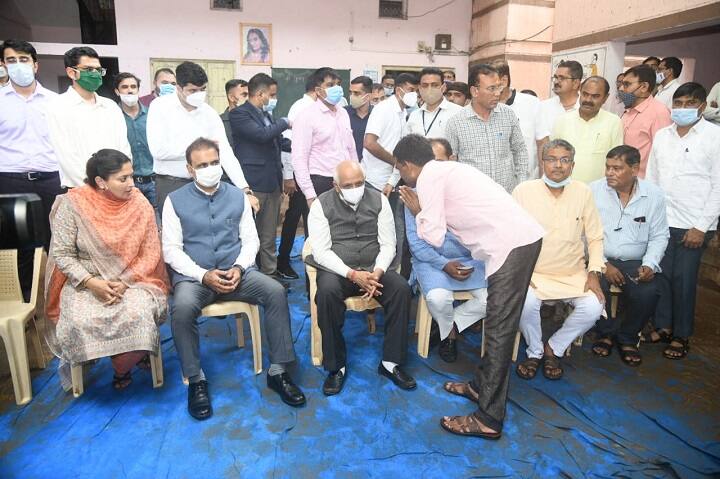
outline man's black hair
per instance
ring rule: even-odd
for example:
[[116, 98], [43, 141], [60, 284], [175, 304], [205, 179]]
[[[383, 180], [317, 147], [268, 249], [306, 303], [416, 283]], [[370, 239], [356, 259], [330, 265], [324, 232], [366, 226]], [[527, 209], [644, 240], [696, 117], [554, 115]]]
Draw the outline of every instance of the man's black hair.
[[428, 162], [434, 160], [434, 155], [430, 141], [421, 135], [415, 134], [409, 134], [402, 138], [398, 143], [393, 151], [393, 155], [399, 163], [405, 164], [410, 163], [420, 166], [424, 165]]
[[372, 79], [366, 76], [358, 76], [351, 80], [350, 84], [361, 84], [365, 93], [371, 93], [373, 88], [373, 84]]
[[136, 82], [139, 90], [140, 84], [140, 80], [138, 77], [131, 73], [127, 72], [122, 72], [115, 76], [113, 85], [115, 89], [118, 89], [121, 82], [126, 79], [131, 78], [135, 79]]
[[479, 82], [478, 78], [480, 75], [489, 76], [494, 74], [499, 75], [498, 70], [491, 65], [482, 63], [484, 64], [478, 64], [471, 67], [468, 77], [468, 86], [477, 86]]
[[64, 55], [64, 63], [65, 67], [76, 67], [79, 63], [82, 56], [99, 59], [100, 58], [96, 51], [90, 47], [82, 46], [80, 47], [74, 47], [67, 51]]
[[411, 73], [400, 73], [395, 79], [395, 87], [401, 86], [408, 83], [412, 85], [417, 86], [419, 82], [418, 77]]
[[622, 159], [629, 166], [639, 165], [641, 158], [640, 153], [638, 149], [632, 146], [623, 144], [613, 148], [607, 153], [606, 158], [609, 159]]
[[240, 86], [248, 86], [248, 82], [244, 80], [240, 79], [231, 79], [225, 83], [225, 91], [227, 96], [233, 88]]
[[659, 63], [664, 63], [667, 69], [672, 70], [674, 78], [678, 78], [682, 72], [683, 66], [682, 62], [679, 58], [675, 57], [666, 57]]
[[176, 81], [178, 86], [183, 87], [189, 84], [199, 87], [208, 83], [208, 78], [204, 69], [199, 65], [193, 62], [186, 61], [176, 67]]
[[0, 60], [4, 60], [4, 51], [9, 48], [21, 53], [29, 54], [34, 62], [37, 62], [37, 54], [36, 50], [33, 45], [28, 42], [23, 40], [13, 39], [8, 39], [3, 42], [0, 47]]
[[273, 85], [277, 85], [277, 81], [268, 75], [264, 73], [259, 73], [250, 78], [248, 85], [248, 92], [249, 96], [253, 96], [261, 90], [268, 89]]
[[673, 99], [677, 99], [684, 96], [688, 96], [697, 100], [702, 103], [706, 102], [707, 98], [707, 92], [705, 88], [700, 84], [695, 82], [688, 82], [683, 84], [675, 91], [673, 95]]
[[172, 75], [175, 76], [175, 72], [171, 69], [166, 67], [164, 67], [157, 70], [156, 71], [154, 75], [154, 81], [157, 81], [158, 77], [163, 73], [167, 73]]
[[627, 70], [624, 74], [626, 76], [630, 74], [637, 77], [640, 82], [644, 82], [648, 83], [649, 87], [648, 86], [649, 91], [655, 90], [656, 82], [656, 73], [654, 69], [648, 65], [644, 64], [639, 64], [641, 65], [636, 65]]
[[443, 82], [443, 73], [440, 69], [432, 67], [425, 67], [427, 68], [423, 68], [419, 74], [418, 79], [422, 79], [423, 76], [428, 75], [436, 75], [440, 78], [440, 82]]

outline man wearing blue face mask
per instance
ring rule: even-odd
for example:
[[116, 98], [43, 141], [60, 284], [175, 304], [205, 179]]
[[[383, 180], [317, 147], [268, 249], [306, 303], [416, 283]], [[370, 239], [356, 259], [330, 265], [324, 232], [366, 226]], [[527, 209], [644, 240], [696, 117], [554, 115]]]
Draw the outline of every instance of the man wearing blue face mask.
[[175, 92], [176, 84], [176, 80], [175, 73], [169, 68], [160, 68], [155, 72], [154, 79], [154, 89], [150, 94], [140, 97], [139, 102], [146, 108], [150, 106], [151, 102], [160, 96], [171, 94]]
[[693, 332], [697, 280], [702, 254], [717, 230], [720, 205], [720, 128], [702, 118], [702, 114], [706, 106], [707, 93], [704, 87], [691, 81], [680, 86], [674, 93], [671, 116], [673, 124], [658, 131], [654, 139], [648, 165], [646, 179], [660, 186], [665, 192], [667, 199], [667, 217], [670, 230], [670, 239], [663, 259], [660, 264], [665, 289], [661, 294], [655, 316], [655, 326], [659, 329], [650, 340], [672, 339], [663, 355], [669, 359], [683, 359], [689, 351], [689, 338]]
[[261, 209], [256, 216], [256, 225], [260, 239], [259, 266], [264, 274], [277, 276], [277, 262], [275, 240], [280, 217], [280, 209], [283, 191], [283, 171], [281, 159], [281, 151], [290, 152], [290, 141], [281, 134], [290, 127], [290, 121], [284, 117], [276, 121], [271, 114], [277, 103], [277, 82], [266, 74], [259, 72], [248, 81], [248, 101], [230, 111], [229, 118], [234, 144], [235, 155], [239, 160], [251, 189], [260, 202]]

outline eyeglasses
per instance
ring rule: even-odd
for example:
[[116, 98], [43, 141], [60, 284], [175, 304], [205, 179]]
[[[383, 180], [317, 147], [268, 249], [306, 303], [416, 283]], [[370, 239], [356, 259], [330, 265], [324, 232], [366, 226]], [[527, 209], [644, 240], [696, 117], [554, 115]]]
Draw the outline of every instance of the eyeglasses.
[[574, 160], [568, 157], [563, 157], [559, 158], [543, 158], [543, 162], [547, 163], [548, 164], [554, 164], [558, 162], [560, 162], [561, 165], [565, 166], [569, 164], [573, 163]]
[[553, 75], [551, 78], [552, 81], [557, 81], [561, 82], [567, 80], [577, 80], [580, 78], [561, 76], [557, 75]]
[[481, 89], [480, 87], [473, 85], [472, 88], [476, 88], [478, 90], [484, 90], [490, 93], [494, 94], [500, 92], [504, 89], [504, 86], [500, 85], [496, 85]]
[[75, 67], [72, 69], [79, 71], [85, 71], [93, 73], [97, 72], [101, 74], [100, 75], [104, 77], [106, 75], [107, 71], [106, 69], [101, 67], [97, 68], [93, 67]]

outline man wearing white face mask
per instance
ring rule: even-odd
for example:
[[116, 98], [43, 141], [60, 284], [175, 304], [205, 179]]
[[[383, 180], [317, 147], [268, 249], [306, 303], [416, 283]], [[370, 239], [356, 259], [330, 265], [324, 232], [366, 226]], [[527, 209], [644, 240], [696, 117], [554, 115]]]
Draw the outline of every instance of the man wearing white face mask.
[[186, 168], [193, 181], [171, 193], [167, 198], [163, 212], [163, 225], [162, 238], [164, 259], [169, 264], [175, 299], [171, 305], [172, 333], [184, 376], [189, 379], [188, 410], [191, 416], [199, 420], [207, 419], [213, 414], [207, 380], [201, 367], [197, 318], [202, 308], [217, 301], [241, 301], [264, 306], [263, 333], [268, 345], [270, 364], [267, 375], [267, 386], [278, 394], [283, 402], [294, 407], [304, 405], [305, 397], [286, 371], [286, 366], [296, 359], [293, 344], [287, 298], [283, 286], [260, 272], [253, 265], [259, 246], [259, 241], [246, 195], [236, 187], [220, 181], [222, 174], [220, 155], [215, 139], [199, 138], [186, 147]]
[[365, 133], [369, 117], [373, 107], [371, 104], [372, 88], [373, 84], [371, 79], [366, 76], [360, 76], [353, 79], [350, 84], [350, 105], [345, 107], [349, 116], [357, 153], [358, 159], [362, 160], [363, 142]]
[[407, 133], [417, 134], [429, 138], [445, 138], [445, 126], [448, 120], [459, 111], [463, 110], [461, 106], [452, 103], [444, 98], [445, 91], [447, 87], [443, 80], [443, 72], [436, 68], [425, 68], [420, 72], [419, 93], [424, 102], [420, 108], [412, 112], [407, 121]]
[[220, 152], [221, 166], [233, 184], [247, 192], [253, 209], [257, 208], [258, 203], [249, 188], [241, 167], [228, 141], [222, 121], [217, 113], [206, 101], [208, 78], [203, 68], [192, 62], [182, 62], [176, 69], [177, 88], [175, 93], [161, 96], [154, 100], [149, 108], [147, 122], [147, 133], [148, 145], [154, 161], [153, 169], [156, 175], [157, 204], [161, 215], [165, 199], [169, 193], [192, 181], [185, 165], [185, 150], [196, 138], [205, 137], [217, 142]]
[[310, 208], [308, 223], [312, 247], [312, 256], [305, 260], [318, 266], [316, 303], [318, 312], [318, 325], [322, 333], [323, 365], [328, 374], [323, 386], [323, 393], [328, 396], [340, 393], [347, 376], [346, 365], [347, 354], [342, 329], [346, 309], [344, 301], [347, 297], [363, 294], [374, 298], [383, 306], [385, 313], [385, 334], [382, 357], [377, 372], [386, 377], [399, 387], [407, 390], [416, 388], [415, 380], [400, 366], [405, 362], [407, 350], [407, 329], [410, 305], [410, 290], [407, 282], [389, 267], [395, 253], [395, 243], [393, 219], [388, 200], [379, 192], [365, 186], [365, 177], [359, 165], [353, 161], [343, 161], [335, 168], [333, 189], [320, 195]]
[[135, 185], [143, 194], [157, 212], [157, 203], [155, 183], [155, 176], [153, 172], [153, 159], [148, 146], [146, 131], [147, 123], [147, 108], [140, 103], [138, 94], [140, 81], [133, 73], [123, 72], [115, 76], [114, 85], [115, 93], [120, 99], [120, 107], [123, 112], [127, 128], [128, 141], [131, 147], [133, 162], [133, 178]]

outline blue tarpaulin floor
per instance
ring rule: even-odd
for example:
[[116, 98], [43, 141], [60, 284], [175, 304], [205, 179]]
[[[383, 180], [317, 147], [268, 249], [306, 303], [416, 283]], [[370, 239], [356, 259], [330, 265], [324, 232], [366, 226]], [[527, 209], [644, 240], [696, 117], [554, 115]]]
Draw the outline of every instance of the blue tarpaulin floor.
[[[693, 351], [685, 362], [662, 359], [660, 346], [643, 344], [644, 363], [639, 369], [623, 366], [616, 351], [606, 360], [593, 357], [588, 340], [566, 360], [565, 378], [551, 383], [540, 375], [530, 382], [512, 375], [503, 439], [496, 442], [451, 436], [439, 427], [440, 416], [471, 413], [473, 405], [442, 390], [444, 380], [469, 378], [479, 354], [480, 337], [470, 333], [461, 341], [459, 361], [451, 365], [441, 361], [434, 350], [426, 361], [417, 356], [415, 339], [411, 337], [408, 369], [418, 381], [417, 391], [401, 391], [376, 373], [382, 342], [382, 313], [377, 314], [378, 332], [369, 336], [363, 314], [349, 313], [345, 327], [349, 376], [342, 394], [327, 399], [320, 390], [326, 373], [310, 364], [309, 313], [302, 277], [289, 286], [293, 332], [299, 361], [292, 374], [309, 399], [302, 409], [289, 408], [265, 386], [265, 374], [254, 376], [248, 326], [245, 322], [247, 347], [236, 349], [234, 321], [203, 317], [201, 345], [204, 369], [209, 379], [215, 414], [209, 421], [197, 422], [186, 413], [186, 393], [168, 323], [162, 327], [165, 386], [153, 390], [149, 372], [135, 371], [133, 384], [121, 393], [112, 390], [110, 360], [102, 360], [91, 369], [79, 400], [61, 390], [54, 363], [33, 378], [34, 401], [24, 407], [16, 407], [10, 395], [0, 403], [0, 478], [301, 477], [539, 477], [571, 477], [692, 478], [720, 476], [720, 365], [704, 355]], [[303, 270], [298, 258], [293, 267]]]

